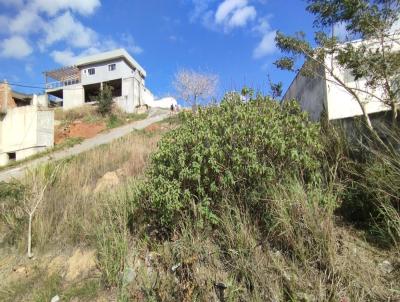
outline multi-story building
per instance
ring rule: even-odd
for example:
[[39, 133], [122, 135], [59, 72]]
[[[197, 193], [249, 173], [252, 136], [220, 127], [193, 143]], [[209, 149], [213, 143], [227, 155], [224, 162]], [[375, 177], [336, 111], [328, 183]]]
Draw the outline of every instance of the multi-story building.
[[67, 66], [56, 70], [45, 72], [46, 82], [46, 94], [57, 97], [62, 100], [62, 105], [64, 109], [69, 109], [82, 106], [86, 103], [94, 102], [97, 95], [104, 85], [110, 85], [113, 89], [114, 102], [124, 111], [128, 113], [134, 113], [140, 106], [144, 105], [144, 100], [148, 92], [145, 86], [146, 71], [132, 58], [126, 50], [121, 49], [110, 51], [86, 57], [80, 58], [71, 66]]

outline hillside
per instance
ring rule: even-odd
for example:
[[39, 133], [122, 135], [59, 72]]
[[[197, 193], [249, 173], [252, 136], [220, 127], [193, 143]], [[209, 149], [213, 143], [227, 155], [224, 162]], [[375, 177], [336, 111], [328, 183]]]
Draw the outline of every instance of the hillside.
[[[395, 207], [398, 197], [398, 156], [394, 156], [393, 166], [385, 166], [372, 156], [366, 161], [358, 164], [338, 131], [313, 123], [292, 103], [282, 108], [267, 98], [260, 96], [245, 104], [238, 95], [227, 95], [221, 105], [200, 110], [198, 114], [184, 113], [75, 157], [38, 168], [20, 182], [0, 185], [0, 301], [57, 301], [96, 301], [400, 301], [399, 217]], [[33, 259], [27, 258], [28, 218], [26, 213], [38, 202], [32, 225]], [[376, 209], [387, 209], [388, 216], [374, 216]], [[374, 217], [374, 223], [362, 217], [365, 212]], [[364, 175], [368, 175], [370, 183], [365, 182]], [[383, 185], [390, 183], [391, 192]], [[353, 171], [354, 166], [359, 173], [356, 177]]]

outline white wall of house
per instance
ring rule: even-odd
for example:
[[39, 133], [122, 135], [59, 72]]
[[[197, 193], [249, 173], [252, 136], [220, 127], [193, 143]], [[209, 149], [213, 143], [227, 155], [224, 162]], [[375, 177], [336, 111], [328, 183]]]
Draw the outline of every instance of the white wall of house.
[[299, 73], [294, 80], [284, 96], [284, 100], [292, 100], [294, 99], [298, 101], [302, 109], [303, 110], [308, 112], [311, 120], [318, 121], [323, 111], [326, 110], [327, 105], [326, 92], [326, 83], [323, 74], [323, 70], [321, 70], [320, 75], [312, 78], [304, 76]]
[[[326, 77], [328, 114], [329, 120], [335, 120], [359, 116], [363, 115], [359, 102], [328, 73], [326, 73]], [[373, 90], [366, 87], [366, 81], [362, 79], [355, 81], [350, 71], [343, 69], [333, 60], [328, 59], [327, 64], [333, 64], [333, 68], [335, 75], [349, 87], [354, 89], [365, 107], [368, 114], [391, 110], [378, 99], [372, 96], [373, 95], [380, 97], [384, 95], [383, 90], [380, 88]], [[364, 90], [368, 92], [362, 92], [361, 90]]]
[[[118, 60], [114, 60], [92, 64], [80, 67], [81, 71], [81, 84], [86, 85], [98, 83], [105, 82], [117, 79], [127, 78], [132, 76], [132, 72], [130, 67], [126, 63], [122, 58]], [[115, 63], [115, 70], [110, 71], [108, 66]], [[95, 69], [95, 74], [89, 74], [89, 69], [93, 68]]]
[[63, 109], [66, 110], [72, 109], [78, 107], [83, 106], [85, 102], [85, 95], [83, 86], [79, 84], [75, 85], [72, 85], [68, 86], [63, 89]]
[[15, 153], [17, 161], [26, 157], [34, 154], [54, 145], [54, 111], [46, 108], [40, 108], [36, 106], [23, 106], [10, 109], [0, 119], [0, 165], [4, 165], [8, 163], [10, 153]]
[[[316, 120], [320, 118], [321, 113], [325, 110], [328, 116], [329, 120], [334, 120], [348, 118], [363, 115], [362, 110], [360, 105], [356, 99], [338, 83], [330, 73], [324, 70], [320, 72], [321, 77], [313, 79], [298, 74], [287, 91], [283, 99], [284, 101], [294, 98], [298, 100], [303, 110], [309, 112], [311, 119]], [[329, 55], [326, 59], [325, 64], [333, 70], [334, 74], [350, 88], [354, 88], [365, 107], [368, 114], [391, 110], [390, 108], [382, 103], [378, 98], [381, 98], [384, 94], [381, 88], [375, 90], [367, 89], [365, 85], [365, 80], [359, 80], [355, 81], [350, 72], [339, 66], [338, 62]], [[400, 44], [391, 40], [386, 43], [391, 45], [393, 51], [400, 51]], [[375, 48], [379, 46], [376, 41], [370, 41], [366, 47]], [[355, 47], [362, 42], [352, 42]], [[375, 98], [370, 95], [379, 96]], [[359, 91], [364, 90], [368, 92]]]
[[[140, 75], [138, 70], [135, 70], [122, 59], [118, 59], [94, 64], [87, 65], [81, 68], [81, 82], [80, 84], [68, 86], [63, 89], [63, 106], [64, 110], [68, 110], [74, 108], [84, 105], [85, 99], [84, 85], [98, 84], [121, 79], [121, 96], [114, 99], [117, 105], [122, 110], [128, 113], [134, 113], [137, 107], [141, 105], [144, 88], [145, 81]], [[95, 73], [91, 75], [88, 70], [92, 68], [95, 68]], [[110, 70], [109, 67], [111, 64], [115, 64], [115, 70]]]

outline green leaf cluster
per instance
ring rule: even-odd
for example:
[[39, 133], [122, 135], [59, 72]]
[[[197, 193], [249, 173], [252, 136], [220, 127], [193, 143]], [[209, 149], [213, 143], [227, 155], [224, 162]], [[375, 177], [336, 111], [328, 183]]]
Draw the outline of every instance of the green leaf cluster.
[[307, 115], [301, 111], [296, 102], [287, 102], [282, 106], [269, 98], [259, 95], [245, 102], [240, 94], [230, 93], [225, 96], [219, 105], [200, 109], [196, 114], [184, 113], [181, 127], [168, 133], [160, 142], [158, 151], [153, 155], [147, 182], [143, 188], [143, 200], [142, 204], [161, 226], [170, 230], [184, 219], [195, 218], [199, 221], [214, 223], [218, 222], [218, 209], [222, 200], [228, 199], [234, 202], [243, 203], [244, 207], [256, 210], [258, 201], [263, 198], [268, 187], [278, 183], [289, 177], [298, 177], [306, 182], [310, 182], [318, 178], [319, 162], [318, 158], [322, 151], [322, 146], [319, 141], [319, 125], [309, 121]]

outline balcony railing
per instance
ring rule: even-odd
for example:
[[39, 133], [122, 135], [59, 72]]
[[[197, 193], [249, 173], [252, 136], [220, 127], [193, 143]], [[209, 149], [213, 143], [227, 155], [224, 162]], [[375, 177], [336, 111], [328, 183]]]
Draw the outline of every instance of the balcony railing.
[[66, 86], [70, 86], [72, 85], [79, 84], [80, 82], [80, 80], [76, 79], [74, 80], [60, 81], [48, 83], [46, 85], [46, 89], [53, 89], [62, 88]]

